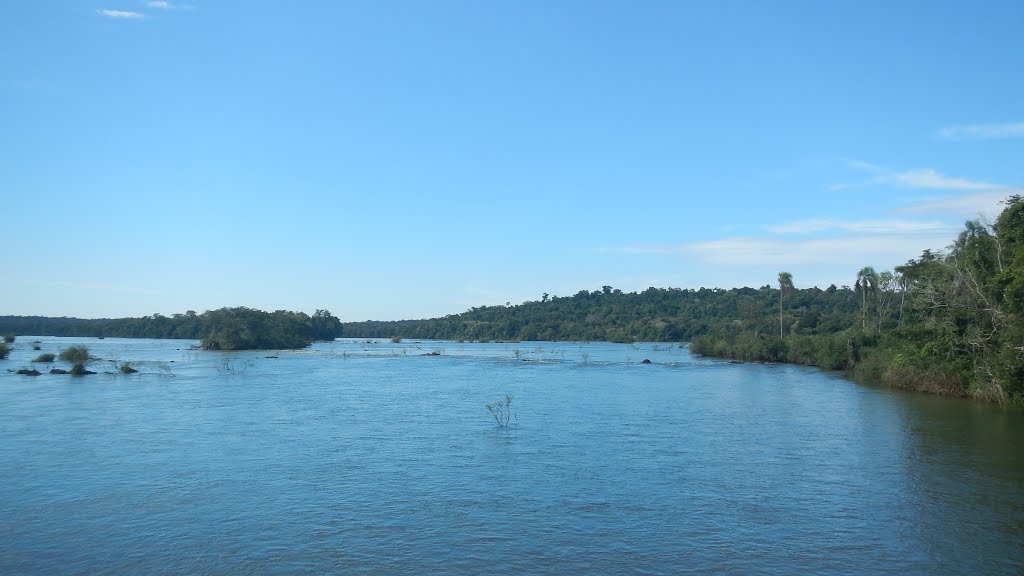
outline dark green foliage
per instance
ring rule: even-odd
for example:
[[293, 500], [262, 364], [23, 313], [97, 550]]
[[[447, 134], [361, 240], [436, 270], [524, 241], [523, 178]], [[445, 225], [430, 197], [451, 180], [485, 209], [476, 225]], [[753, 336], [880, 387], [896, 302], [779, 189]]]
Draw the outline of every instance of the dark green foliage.
[[314, 338], [309, 315], [281, 310], [270, 313], [242, 307], [237, 308], [225, 308], [205, 313], [210, 327], [209, 331], [202, 339], [203, 348], [215, 350], [281, 349], [296, 349], [308, 346]]
[[16, 338], [17, 337], [13, 334], [9, 333], [3, 336], [3, 342], [9, 344], [15, 342]]
[[4, 343], [0, 343], [0, 359], [6, 359], [10, 352], [11, 348], [8, 344]]
[[87, 347], [79, 345], [81, 346], [72, 346], [62, 351], [59, 355], [59, 360], [76, 365], [81, 365], [83, 366], [91, 360]]
[[124, 374], [129, 374], [136, 373], [139, 371], [134, 368], [131, 364], [127, 362], [122, 362], [118, 367], [119, 371]]
[[341, 335], [341, 321], [326, 310], [319, 310], [311, 317], [305, 314], [280, 310], [272, 313], [246, 308], [224, 308], [200, 314], [190, 311], [169, 317], [157, 314], [148, 317], [134, 318], [86, 320], [71, 318], [17, 317], [0, 317], [0, 329], [16, 329], [21, 333], [60, 336], [73, 336], [201, 339], [208, 348], [229, 350], [301, 348], [316, 340], [331, 340]]
[[1006, 200], [1006, 207], [992, 227], [970, 220], [946, 253], [926, 252], [890, 273], [865, 267], [857, 274], [855, 284], [860, 303], [860, 317], [836, 322], [819, 317], [816, 333], [807, 342], [798, 336], [786, 338], [786, 347], [772, 348], [770, 338], [754, 338], [719, 324], [709, 337], [694, 340], [692, 349], [698, 353], [744, 359], [777, 360], [850, 370], [856, 380], [942, 394], [969, 396], [1002, 403], [1024, 403], [1024, 199], [1017, 195]]
[[69, 373], [73, 375], [82, 375], [95, 373], [86, 370], [85, 365], [92, 360], [89, 354], [88, 349], [84, 346], [72, 346], [62, 351], [58, 356], [59, 360], [70, 363], [73, 365]]
[[33, 362], [48, 363], [54, 362], [56, 358], [55, 354], [49, 353], [41, 354], [34, 359]]
[[331, 314], [328, 310], [324, 310], [318, 309], [309, 320], [310, 328], [309, 336], [314, 340], [332, 340], [342, 335], [342, 325], [339, 319]]
[[[779, 323], [778, 303], [780, 291], [767, 286], [763, 288], [711, 289], [650, 288], [640, 293], [624, 293], [618, 290], [589, 292], [582, 291], [571, 297], [551, 297], [547, 300], [527, 302], [517, 306], [488, 306], [473, 308], [465, 313], [427, 320], [345, 323], [346, 336], [366, 338], [400, 336], [406, 339], [435, 339], [471, 341], [523, 341], [538, 340], [683, 342], [716, 331], [733, 332], [748, 331], [757, 336], [772, 332], [777, 336]], [[787, 288], [783, 318], [787, 334], [816, 334], [822, 324], [846, 327], [859, 311], [857, 295], [850, 289], [827, 291], [812, 288], [801, 290]]]

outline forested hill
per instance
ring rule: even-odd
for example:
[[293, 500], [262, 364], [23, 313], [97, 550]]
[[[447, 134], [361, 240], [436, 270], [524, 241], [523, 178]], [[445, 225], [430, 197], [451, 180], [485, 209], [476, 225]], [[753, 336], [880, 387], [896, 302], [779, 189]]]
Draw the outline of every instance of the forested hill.
[[[760, 288], [718, 289], [702, 289], [651, 288], [639, 293], [626, 293], [608, 286], [594, 292], [582, 291], [571, 297], [547, 297], [514, 306], [487, 306], [474, 308], [466, 312], [428, 320], [376, 321], [342, 323], [346, 337], [391, 337], [479, 341], [554, 340], [629, 342], [636, 341], [687, 341], [729, 324], [757, 335], [778, 332], [778, 289], [767, 285]], [[783, 320], [789, 333], [812, 334], [842, 330], [859, 317], [860, 297], [849, 287], [809, 288], [787, 293]]]

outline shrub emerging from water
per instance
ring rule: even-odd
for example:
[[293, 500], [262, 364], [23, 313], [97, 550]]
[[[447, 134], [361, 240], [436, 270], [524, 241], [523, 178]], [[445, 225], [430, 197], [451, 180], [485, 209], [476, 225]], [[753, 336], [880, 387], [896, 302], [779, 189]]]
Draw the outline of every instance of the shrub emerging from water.
[[0, 359], [6, 359], [11, 349], [9, 345], [5, 343], [0, 343]]
[[59, 360], [73, 364], [70, 374], [80, 375], [90, 373], [85, 369], [85, 365], [91, 360], [87, 347], [80, 345], [70, 347], [62, 351], [58, 356]]
[[118, 369], [121, 373], [126, 374], [138, 373], [138, 370], [132, 366], [130, 362], [123, 362], [119, 365]]
[[45, 353], [41, 354], [34, 359], [33, 362], [46, 363], [51, 363], [55, 361], [56, 357], [53, 353]]
[[14, 342], [16, 338], [17, 337], [13, 334], [6, 334], [2, 337], [4, 342], [9, 344]]
[[510, 395], [506, 395], [504, 399], [498, 401], [493, 403], [485, 404], [485, 408], [492, 416], [499, 427], [507, 427], [512, 419], [516, 417], [511, 409], [511, 405], [514, 398]]

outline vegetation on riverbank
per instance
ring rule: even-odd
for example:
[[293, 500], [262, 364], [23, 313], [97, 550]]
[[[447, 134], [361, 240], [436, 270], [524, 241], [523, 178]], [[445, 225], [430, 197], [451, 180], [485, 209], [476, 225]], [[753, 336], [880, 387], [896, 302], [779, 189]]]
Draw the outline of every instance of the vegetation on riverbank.
[[975, 397], [1001, 403], [1024, 403], [1024, 199], [1016, 195], [1006, 201], [1006, 207], [992, 225], [970, 220], [951, 246], [943, 253], [927, 251], [891, 272], [875, 272], [870, 266], [857, 273], [855, 287], [861, 298], [860, 319], [849, 319], [845, 325], [807, 336], [798, 334], [779, 338], [760, 337], [723, 325], [692, 341], [692, 350], [696, 353], [750, 360], [770, 360], [849, 370], [857, 380], [934, 393]]
[[206, 313], [113, 320], [91, 320], [0, 317], [0, 330], [21, 334], [199, 338], [209, 349], [300, 348], [315, 340], [345, 336], [483, 341], [559, 340], [631, 342], [636, 341], [690, 341], [693, 353], [748, 360], [796, 363], [849, 371], [855, 379], [903, 388], [1024, 404], [1024, 199], [1014, 195], [993, 224], [970, 220], [946, 252], [926, 252], [889, 272], [865, 266], [851, 276], [852, 286], [797, 289], [792, 274], [780, 272], [776, 287], [721, 289], [648, 289], [639, 293], [626, 293], [608, 286], [562, 298], [544, 294], [539, 301], [473, 308], [465, 313], [425, 320], [343, 323], [323, 309], [313, 316], [285, 311], [270, 313], [244, 308], [226, 308]]
[[516, 306], [486, 306], [442, 318], [414, 321], [345, 323], [346, 334], [355, 337], [394, 337], [469, 340], [690, 341], [693, 353], [753, 361], [787, 362], [848, 371], [857, 380], [928, 392], [973, 397], [999, 402], [1024, 403], [1024, 199], [1014, 195], [993, 224], [970, 220], [946, 252], [928, 251], [889, 272], [864, 267], [851, 276], [852, 286], [796, 289], [792, 275], [781, 271], [777, 287], [684, 290], [650, 288], [640, 293], [623, 293], [608, 286], [593, 292], [582, 291], [569, 298], [548, 297]]
[[304, 313], [279, 310], [271, 313], [243, 307], [217, 309], [199, 314], [192, 311], [168, 317], [158, 314], [149, 317], [114, 319], [89, 319], [10, 316], [0, 317], [0, 330], [21, 334], [48, 336], [68, 336], [199, 339], [205, 348], [223, 350], [264, 349], [289, 349], [307, 347], [312, 341], [333, 339], [341, 335], [341, 321], [326, 310], [318, 310], [311, 316]]

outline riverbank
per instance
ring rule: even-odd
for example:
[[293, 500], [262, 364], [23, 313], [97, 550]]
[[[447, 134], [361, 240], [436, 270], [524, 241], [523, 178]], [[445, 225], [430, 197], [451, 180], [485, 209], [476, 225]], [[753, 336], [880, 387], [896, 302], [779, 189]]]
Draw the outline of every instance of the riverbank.
[[899, 341], [875, 334], [867, 334], [852, 331], [818, 336], [793, 335], [784, 338], [747, 335], [741, 335], [731, 338], [711, 336], [696, 337], [690, 345], [691, 353], [711, 358], [723, 358], [748, 362], [769, 362], [812, 366], [824, 369], [841, 371], [850, 379], [858, 383], [937, 395], [966, 398], [1003, 405], [1024, 406], [1024, 397], [1009, 394], [993, 381], [974, 380], [938, 365], [924, 367], [916, 366]]

